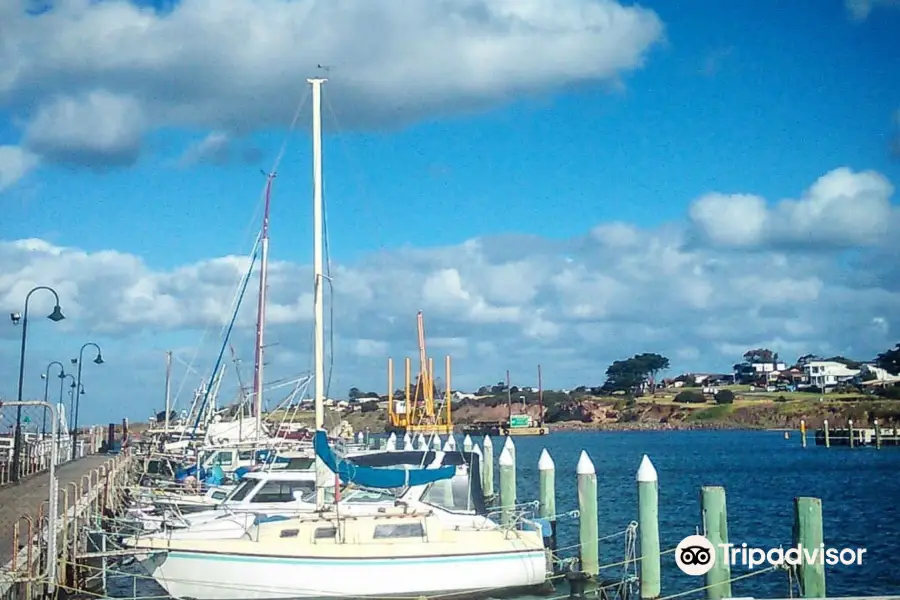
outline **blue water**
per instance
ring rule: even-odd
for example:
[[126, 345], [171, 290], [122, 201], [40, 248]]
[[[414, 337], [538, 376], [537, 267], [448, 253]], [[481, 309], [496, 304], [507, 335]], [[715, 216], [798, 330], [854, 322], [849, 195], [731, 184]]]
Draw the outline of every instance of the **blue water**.
[[[732, 543], [765, 548], [791, 545], [794, 496], [812, 496], [822, 499], [826, 547], [867, 548], [862, 566], [826, 566], [827, 596], [900, 594], [900, 572], [895, 559], [900, 553], [900, 448], [825, 448], [811, 445], [803, 450], [796, 432], [786, 441], [781, 432], [668, 431], [664, 432], [557, 432], [547, 437], [523, 437], [515, 440], [519, 502], [537, 499], [537, 463], [541, 450], [546, 446], [556, 464], [557, 513], [576, 509], [575, 466], [582, 450], [586, 450], [595, 465], [598, 479], [600, 537], [620, 532], [637, 517], [637, 487], [635, 475], [643, 454], [649, 455], [659, 473], [660, 539], [662, 550], [674, 548], [681, 539], [696, 532], [701, 523], [699, 493], [702, 485], [718, 485], [726, 487], [729, 537]], [[784, 598], [789, 596], [788, 578], [784, 571], [775, 571], [732, 583], [733, 596]], [[703, 578], [686, 576], [675, 566], [674, 553], [662, 556], [662, 597], [703, 586]], [[623, 560], [624, 538], [620, 536], [601, 544], [601, 565]], [[558, 530], [560, 548], [578, 543], [576, 519], [561, 519]], [[163, 592], [151, 581], [142, 581], [137, 587], [137, 596], [156, 596]], [[110, 595], [132, 595], [132, 582], [119, 581]], [[747, 572], [736, 566], [733, 577]], [[702, 592], [687, 597], [704, 597]]]

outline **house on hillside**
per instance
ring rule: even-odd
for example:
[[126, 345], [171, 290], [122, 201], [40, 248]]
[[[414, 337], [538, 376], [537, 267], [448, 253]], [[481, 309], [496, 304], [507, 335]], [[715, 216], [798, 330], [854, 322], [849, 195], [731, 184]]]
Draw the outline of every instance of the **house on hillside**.
[[742, 362], [735, 365], [733, 371], [734, 381], [740, 383], [755, 383], [761, 381], [774, 381], [783, 372], [787, 370], [787, 366], [784, 362], [778, 361], [773, 362], [755, 363]]
[[841, 362], [831, 361], [811, 361], [803, 366], [804, 371], [808, 378], [810, 384], [824, 390], [828, 387], [833, 387], [841, 383], [848, 382], [860, 375], [860, 369], [851, 369]]
[[473, 393], [467, 393], [461, 392], [457, 390], [452, 392], [452, 398], [454, 401], [471, 400], [475, 400], [477, 397], [477, 395]]
[[862, 364], [860, 371], [863, 385], [872, 386], [900, 384], [900, 375], [894, 375], [889, 373], [884, 369], [873, 364]]

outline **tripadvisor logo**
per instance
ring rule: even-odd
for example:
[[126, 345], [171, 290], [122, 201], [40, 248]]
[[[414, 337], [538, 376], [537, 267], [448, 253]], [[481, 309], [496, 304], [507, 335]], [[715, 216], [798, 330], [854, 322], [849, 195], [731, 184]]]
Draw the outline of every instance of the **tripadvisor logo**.
[[[786, 549], [780, 547], [767, 550], [749, 547], [745, 543], [738, 546], [731, 544], [721, 544], [719, 554], [729, 566], [742, 565], [750, 569], [766, 564], [773, 566], [785, 564], [796, 566], [803, 564], [852, 565], [862, 565], [863, 555], [868, 551], [864, 548], [825, 548], [824, 543], [811, 549], [800, 545]], [[694, 576], [704, 575], [715, 566], [717, 559], [716, 549], [708, 539], [701, 535], [693, 535], [685, 538], [676, 546], [675, 555], [676, 564], [684, 573]]]

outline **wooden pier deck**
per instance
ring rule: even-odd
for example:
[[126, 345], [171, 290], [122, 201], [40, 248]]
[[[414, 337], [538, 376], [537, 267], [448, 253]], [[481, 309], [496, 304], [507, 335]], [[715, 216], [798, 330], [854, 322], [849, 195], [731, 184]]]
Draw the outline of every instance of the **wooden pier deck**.
[[[47, 471], [30, 476], [16, 484], [8, 484], [0, 488], [0, 572], [12, 558], [13, 550], [13, 531], [16, 522], [21, 522], [22, 536], [26, 536], [23, 517], [27, 515], [36, 521], [41, 505], [49, 500], [49, 476]], [[83, 477], [109, 460], [109, 456], [95, 454], [58, 466], [56, 470], [60, 493], [67, 489], [71, 483], [79, 483]], [[64, 509], [61, 500], [58, 505], [60, 512]]]

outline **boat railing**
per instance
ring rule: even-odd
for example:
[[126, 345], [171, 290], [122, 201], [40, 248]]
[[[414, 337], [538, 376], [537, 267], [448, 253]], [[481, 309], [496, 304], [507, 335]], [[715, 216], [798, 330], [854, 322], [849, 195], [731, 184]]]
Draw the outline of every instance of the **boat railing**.
[[543, 531], [543, 525], [537, 517], [539, 502], [527, 502], [529, 503], [516, 504], [509, 508], [495, 508], [484, 515], [485, 519], [482, 523], [485, 528], [498, 528], [510, 531]]

